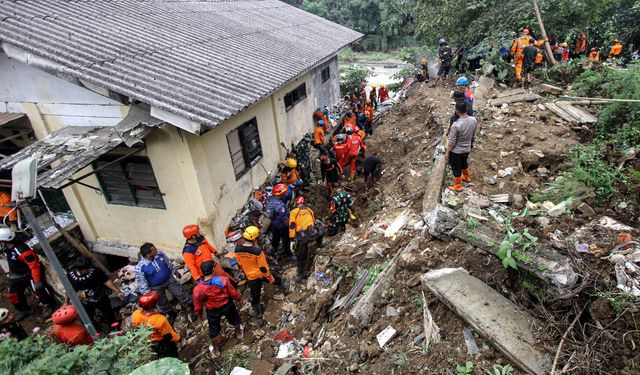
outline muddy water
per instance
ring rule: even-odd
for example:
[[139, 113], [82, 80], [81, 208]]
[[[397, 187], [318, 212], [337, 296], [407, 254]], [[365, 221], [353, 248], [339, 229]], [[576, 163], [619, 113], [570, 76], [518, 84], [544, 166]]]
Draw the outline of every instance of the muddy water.
[[[386, 60], [388, 61], [372, 62], [367, 62], [367, 61], [351, 63], [340, 64], [341, 67], [363, 67], [370, 70], [373, 74], [368, 79], [367, 92], [371, 89], [371, 84], [376, 84], [379, 88], [381, 83], [387, 85], [400, 82], [400, 80], [392, 78], [393, 75], [405, 68], [411, 67], [411, 64], [398, 60]], [[437, 69], [434, 63], [430, 63], [429, 73], [432, 77], [436, 75]]]

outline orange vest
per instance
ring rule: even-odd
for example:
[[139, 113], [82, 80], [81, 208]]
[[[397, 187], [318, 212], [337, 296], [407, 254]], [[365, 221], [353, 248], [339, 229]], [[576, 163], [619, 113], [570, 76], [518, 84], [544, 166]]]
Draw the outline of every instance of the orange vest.
[[326, 143], [325, 138], [324, 130], [322, 126], [316, 126], [314, 130], [314, 144], [318, 145], [320, 144], [324, 145]]
[[245, 275], [246, 279], [250, 281], [262, 278], [270, 278], [271, 276], [270, 270], [264, 252], [256, 246], [252, 246], [248, 247], [244, 246], [236, 246], [235, 251], [235, 256], [240, 268]]
[[623, 48], [621, 44], [617, 43], [612, 46], [610, 53], [610, 57], [613, 56], [618, 56], [622, 52], [622, 48]]
[[288, 172], [284, 172], [284, 170], [281, 174], [281, 182], [288, 185], [291, 185], [296, 183], [298, 179], [298, 173], [296, 169], [292, 169], [292, 170]]
[[600, 56], [599, 52], [591, 52], [588, 57], [589, 60], [592, 61], [600, 61]]
[[137, 327], [141, 325], [147, 324], [152, 327], [152, 332], [149, 338], [152, 341], [161, 341], [165, 334], [169, 333], [172, 337], [172, 342], [177, 342], [180, 340], [180, 336], [173, 328], [166, 317], [162, 314], [156, 312], [148, 314], [141, 309], [134, 311], [131, 318], [131, 323], [133, 327]]
[[9, 214], [8, 221], [17, 221], [17, 210], [13, 210], [12, 204], [11, 197], [9, 193], [2, 191], [4, 192], [0, 192], [0, 215], [2, 219]]
[[297, 208], [293, 209], [290, 213], [290, 224], [289, 237], [294, 238], [296, 233], [305, 230], [311, 226], [315, 225], [315, 216], [313, 211], [309, 208], [303, 207], [305, 208]]

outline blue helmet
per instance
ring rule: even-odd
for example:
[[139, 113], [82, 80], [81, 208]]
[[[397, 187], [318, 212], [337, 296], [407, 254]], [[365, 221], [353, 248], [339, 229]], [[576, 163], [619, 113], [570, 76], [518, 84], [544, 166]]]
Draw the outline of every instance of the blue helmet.
[[337, 140], [340, 142], [344, 141], [346, 137], [345, 138], [345, 134], [338, 134], [337, 136]]
[[322, 120], [319, 120], [318, 123], [318, 125], [323, 125], [326, 123]]
[[467, 86], [469, 83], [468, 79], [464, 76], [458, 78], [455, 84], [458, 86]]

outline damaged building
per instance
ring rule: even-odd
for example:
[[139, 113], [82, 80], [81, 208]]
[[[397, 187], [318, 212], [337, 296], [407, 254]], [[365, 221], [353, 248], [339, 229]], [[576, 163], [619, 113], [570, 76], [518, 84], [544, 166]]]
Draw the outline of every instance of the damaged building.
[[38, 141], [0, 160], [0, 169], [8, 170], [25, 157], [35, 156], [39, 163], [38, 186], [62, 191], [86, 239], [95, 252], [134, 257], [143, 241], [152, 241], [159, 247], [175, 254], [183, 247], [182, 226], [195, 222], [220, 246], [224, 240], [224, 229], [235, 211], [242, 206], [254, 187], [262, 183], [286, 153], [280, 145], [296, 142], [313, 129], [312, 112], [319, 107], [336, 105], [340, 99], [336, 52], [361, 38], [361, 34], [276, 0], [229, 2], [152, 1], [130, 2], [96, 1], [88, 2], [35, 0], [27, 2], [3, 2], [0, 6], [0, 115], [15, 118], [27, 117]]

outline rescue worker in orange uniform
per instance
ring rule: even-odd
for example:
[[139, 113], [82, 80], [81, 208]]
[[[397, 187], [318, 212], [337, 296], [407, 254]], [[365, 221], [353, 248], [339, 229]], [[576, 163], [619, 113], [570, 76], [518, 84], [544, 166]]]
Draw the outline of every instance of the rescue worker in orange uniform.
[[323, 154], [327, 153], [326, 147], [326, 143], [324, 127], [324, 120], [319, 120], [316, 124], [314, 131], [314, 137], [313, 146], [317, 149]]
[[578, 34], [576, 41], [575, 48], [575, 53], [576, 55], [580, 55], [586, 52], [586, 48], [587, 42], [586, 37], [583, 31], [581, 29]]
[[346, 134], [338, 134], [336, 139], [337, 143], [335, 143], [333, 148], [335, 153], [336, 159], [340, 167], [340, 174], [342, 177], [342, 172], [344, 168], [349, 162], [348, 154], [349, 146], [346, 142], [347, 137]]
[[76, 309], [73, 305], [65, 305], [53, 313], [51, 319], [54, 324], [51, 329], [50, 334], [54, 336], [59, 342], [70, 346], [83, 345], [89, 345], [93, 344], [93, 340], [86, 328], [80, 323], [75, 320], [78, 318], [78, 313]]
[[366, 122], [364, 132], [368, 135], [372, 135], [373, 133], [373, 127], [372, 125], [375, 118], [375, 110], [373, 106], [371, 104], [371, 99], [367, 99], [366, 104], [364, 108], [364, 114], [366, 118]]
[[191, 224], [184, 227], [183, 234], [186, 240], [183, 249], [182, 256], [185, 263], [189, 269], [194, 280], [197, 281], [203, 276], [201, 272], [201, 264], [204, 262], [215, 262], [214, 275], [227, 277], [234, 282], [236, 282], [236, 280], [226, 273], [218, 263], [214, 261], [213, 256], [217, 251], [200, 232], [199, 225]]
[[350, 126], [352, 127], [356, 125], [356, 117], [353, 112], [349, 111], [345, 116], [344, 121], [344, 127]]
[[537, 41], [529, 35], [531, 31], [526, 28], [522, 31], [522, 35], [514, 41], [511, 47], [511, 55], [513, 56], [515, 64], [515, 74], [518, 81], [522, 80], [522, 75], [524, 56], [523, 52], [525, 47], [530, 45], [539, 46], [543, 44], [546, 40]]
[[10, 192], [3, 190], [0, 193], [0, 215], [2, 218], [2, 222], [8, 225], [17, 222], [17, 211], [14, 206], [11, 200], [11, 196]]
[[600, 60], [600, 55], [596, 48], [594, 47], [595, 48], [591, 48], [591, 50], [588, 56], [588, 59], [591, 61], [599, 62]]
[[349, 148], [347, 156], [348, 162], [350, 165], [350, 181], [353, 182], [355, 181], [356, 171], [357, 158], [359, 157], [361, 150], [362, 152], [366, 151], [366, 147], [363, 142], [361, 136], [356, 133], [353, 133], [352, 129], [353, 128], [350, 127], [346, 128], [347, 138], [346, 143], [348, 144]]
[[299, 183], [299, 175], [297, 169], [297, 161], [292, 158], [288, 158], [285, 162], [285, 166], [282, 170], [281, 175], [281, 183], [292, 186], [297, 187], [302, 185], [301, 180]]
[[328, 131], [329, 125], [326, 115], [319, 107], [313, 114], [313, 119], [314, 123], [318, 124], [321, 120], [324, 132]]
[[166, 316], [160, 313], [155, 309], [160, 296], [159, 292], [155, 291], [151, 291], [139, 297], [138, 302], [140, 309], [135, 310], [131, 317], [131, 326], [136, 327], [147, 324], [153, 330], [148, 340], [152, 341], [152, 348], [158, 358], [169, 357], [178, 357], [178, 349], [176, 344], [180, 341], [180, 336], [174, 329], [168, 320]]
[[369, 98], [375, 110], [377, 110], [378, 91], [375, 84], [372, 84], [371, 86], [372, 88], [369, 94], [368, 100]]
[[276, 275], [271, 273], [264, 251], [258, 247], [257, 242], [260, 232], [258, 228], [254, 226], [248, 226], [243, 233], [243, 238], [238, 243], [235, 248], [235, 255], [238, 263], [247, 280], [247, 283], [251, 293], [251, 308], [249, 314], [254, 317], [258, 317], [262, 315], [263, 310], [260, 304], [261, 292], [263, 283], [267, 283], [282, 286], [282, 280]]
[[615, 58], [619, 56], [621, 53], [623, 49], [623, 46], [620, 44], [618, 39], [617, 39], [612, 43], [614, 43], [612, 47], [611, 48], [609, 55], [609, 59]]
[[379, 102], [382, 103], [389, 99], [389, 92], [387, 88], [386, 88], [384, 84], [382, 84], [380, 85], [379, 94]]
[[304, 197], [298, 197], [295, 202], [297, 206], [290, 213], [289, 223], [290, 223], [289, 235], [296, 245], [297, 267], [297, 274], [295, 281], [301, 284], [305, 279], [309, 261], [309, 255], [308, 246], [310, 241], [315, 241], [318, 248], [323, 247], [323, 237], [321, 232], [317, 226], [314, 211], [306, 206], [306, 201]]

